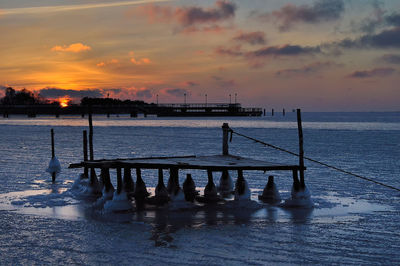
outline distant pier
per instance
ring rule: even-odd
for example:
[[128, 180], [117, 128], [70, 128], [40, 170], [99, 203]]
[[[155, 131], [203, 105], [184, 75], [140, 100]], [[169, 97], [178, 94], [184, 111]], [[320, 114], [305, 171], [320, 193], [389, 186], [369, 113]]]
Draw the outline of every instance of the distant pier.
[[[104, 114], [109, 117], [112, 114], [130, 114], [131, 117], [137, 117], [138, 114], [143, 114], [144, 116], [153, 115], [160, 117], [187, 117], [206, 116], [210, 117], [215, 116], [259, 116], [263, 115], [263, 108], [243, 108], [240, 103], [183, 103], [185, 104], [174, 103], [170, 104], [157, 104], [135, 105], [128, 105], [124, 104], [116, 105], [92, 105], [92, 110], [93, 114]], [[40, 105], [0, 105], [0, 112], [5, 119], [14, 114], [21, 115], [25, 115], [29, 117], [36, 117], [36, 115], [53, 115], [58, 118], [61, 115], [81, 115], [83, 116], [88, 113], [88, 106], [84, 105], [71, 105], [63, 108], [54, 104], [42, 104]]]

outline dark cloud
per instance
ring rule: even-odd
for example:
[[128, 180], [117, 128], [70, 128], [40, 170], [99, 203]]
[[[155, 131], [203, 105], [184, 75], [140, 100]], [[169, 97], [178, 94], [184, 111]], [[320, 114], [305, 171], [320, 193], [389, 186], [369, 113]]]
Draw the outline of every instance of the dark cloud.
[[340, 65], [330, 61], [325, 61], [327, 62], [315, 62], [311, 64], [298, 68], [292, 68], [284, 69], [280, 70], [275, 73], [275, 76], [280, 77], [289, 77], [296, 76], [311, 75], [322, 72], [323, 71], [327, 69], [333, 67], [338, 66]]
[[393, 13], [385, 17], [385, 22], [389, 25], [393, 26], [400, 27], [400, 13], [393, 12]]
[[241, 50], [241, 46], [229, 47], [224, 47], [220, 46], [215, 49], [215, 53], [219, 55], [234, 56], [242, 56], [244, 54]]
[[400, 26], [395, 28], [389, 29], [376, 34], [366, 34], [362, 36], [357, 39], [349, 39], [349, 38], [336, 42], [326, 44], [322, 45], [327, 48], [378, 48], [382, 49], [391, 48], [400, 48]]
[[61, 97], [68, 96], [72, 98], [94, 97], [103, 97], [103, 93], [101, 90], [97, 89], [77, 90], [71, 90], [55, 88], [46, 88], [39, 90], [39, 95], [46, 98], [56, 98]]
[[117, 94], [122, 92], [124, 90], [120, 88], [113, 88], [111, 89], [104, 89], [103, 91], [107, 93], [112, 93]]
[[229, 79], [224, 79], [223, 77], [217, 76], [211, 76], [212, 79], [215, 80], [219, 87], [231, 87], [235, 85], [236, 83], [233, 79], [227, 80]]
[[231, 47], [219, 47], [214, 51], [218, 55], [234, 57], [241, 57], [248, 61], [250, 66], [256, 68], [264, 66], [267, 58], [292, 57], [308, 55], [313, 55], [321, 53], [321, 48], [318, 46], [309, 46], [291, 45], [287, 44], [280, 46], [269, 46], [258, 49], [251, 51], [242, 51], [241, 46]]
[[247, 32], [249, 33], [241, 32], [237, 34], [237, 35], [233, 37], [233, 40], [241, 42], [248, 43], [252, 45], [265, 44], [266, 42], [264, 33], [260, 31], [255, 31], [257, 32]]
[[219, 0], [215, 3], [215, 7], [206, 9], [198, 7], [190, 7], [180, 8], [176, 9], [175, 14], [179, 22], [185, 26], [192, 25], [198, 23], [202, 23], [215, 22], [231, 18], [235, 15], [236, 5], [228, 1], [223, 0]]
[[[175, 8], [168, 6], [147, 5], [143, 7], [139, 8], [139, 14], [144, 14], [153, 22], [176, 22], [184, 28], [189, 28], [190, 32], [205, 31], [214, 31], [222, 29], [214, 25], [217, 23], [234, 17], [236, 9], [236, 5], [228, 0], [219, 0], [215, 2], [214, 7], [206, 8], [195, 6], [191, 6]], [[214, 24], [210, 27], [203, 29], [194, 26], [200, 24]]]
[[396, 69], [392, 68], [375, 68], [371, 70], [356, 71], [348, 75], [347, 77], [352, 78], [360, 78], [358, 79], [377, 77], [383, 77], [388, 76], [394, 73]]
[[181, 32], [186, 34], [199, 33], [211, 33], [218, 34], [226, 31], [231, 29], [231, 27], [224, 27], [214, 24], [213, 25], [207, 26], [197, 26], [193, 25], [191, 26], [185, 27], [182, 29], [177, 29], [173, 32], [176, 33], [181, 33]]
[[264, 47], [257, 50], [246, 53], [246, 57], [251, 58], [269, 57], [292, 56], [296, 56], [303, 55], [320, 53], [321, 51], [319, 47], [303, 46], [297, 45], [293, 45], [285, 44], [287, 45], [278, 46], [274, 46]]
[[176, 97], [180, 97], [184, 96], [185, 93], [188, 94], [188, 90], [179, 88], [169, 88], [164, 90], [166, 94], [168, 94]]
[[396, 64], [400, 64], [400, 55], [398, 54], [399, 55], [393, 54], [387, 54], [383, 55], [380, 59], [382, 61], [387, 63]]
[[149, 99], [153, 97], [153, 95], [150, 89], [141, 89], [143, 90], [138, 90], [136, 93], [136, 97], [144, 99], [143, 98]]
[[352, 22], [353, 26], [355, 32], [361, 31], [362, 32], [369, 33], [373, 33], [378, 27], [382, 26], [383, 23], [385, 19], [384, 18], [385, 11], [383, 9], [383, 4], [382, 2], [378, 0], [374, 0], [373, 2], [372, 0], [372, 12], [366, 18], [362, 19], [359, 23], [355, 22]]
[[277, 22], [280, 30], [283, 31], [289, 30], [294, 24], [299, 22], [313, 24], [319, 23], [325, 21], [331, 21], [336, 20], [340, 18], [345, 9], [343, 0], [317, 0], [311, 5], [303, 5], [299, 6], [292, 4], [288, 4], [284, 6], [280, 9], [269, 13], [257, 14], [257, 11], [255, 16], [262, 20], [273, 20]]
[[194, 86], [198, 86], [199, 84], [195, 82], [191, 81], [187, 81], [183, 83], [185, 84], [183, 85], [193, 87]]

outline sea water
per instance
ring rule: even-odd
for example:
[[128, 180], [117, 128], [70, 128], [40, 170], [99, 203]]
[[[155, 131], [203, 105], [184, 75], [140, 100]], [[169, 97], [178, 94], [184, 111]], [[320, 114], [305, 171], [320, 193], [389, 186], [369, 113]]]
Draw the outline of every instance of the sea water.
[[[314, 209], [288, 208], [258, 203], [256, 208], [241, 206], [229, 209], [207, 208], [181, 211], [165, 210], [111, 214], [98, 208], [83, 194], [86, 181], [79, 180], [81, 169], [68, 169], [68, 164], [82, 161], [82, 131], [87, 129], [87, 120], [77, 116], [55, 118], [43, 116], [28, 118], [21, 116], [12, 116], [8, 119], [0, 119], [0, 264], [128, 264], [132, 265], [173, 264], [217, 265], [252, 264], [400, 264], [400, 192], [396, 191], [335, 171], [306, 160], [305, 181], [314, 201]], [[227, 122], [235, 131], [294, 152], [298, 151], [298, 134], [295, 112], [284, 115], [275, 113], [275, 117], [224, 118], [172, 118], [113, 116], [108, 119], [104, 116], [94, 116], [94, 159], [111, 158], [132, 158], [136, 157], [221, 154], [222, 123]], [[346, 170], [400, 188], [400, 113], [303, 113], [304, 150], [306, 156]], [[298, 158], [234, 135], [228, 147], [231, 154], [284, 164], [298, 164]], [[283, 201], [290, 197], [292, 178], [289, 172], [258, 172], [244, 171], [244, 176], [248, 183], [254, 200], [261, 194], [269, 175], [273, 175]], [[50, 128], [55, 130], [55, 150], [62, 167], [55, 184], [51, 184], [51, 176], [46, 172], [51, 156]], [[181, 186], [187, 173], [191, 173], [198, 189], [203, 189], [207, 182], [207, 172], [182, 170], [179, 177]], [[142, 170], [142, 177], [152, 193], [157, 183], [157, 170]], [[111, 170], [112, 183], [116, 186], [116, 172]], [[220, 173], [214, 173], [214, 183], [219, 183]], [[230, 171], [234, 182], [238, 173]]]

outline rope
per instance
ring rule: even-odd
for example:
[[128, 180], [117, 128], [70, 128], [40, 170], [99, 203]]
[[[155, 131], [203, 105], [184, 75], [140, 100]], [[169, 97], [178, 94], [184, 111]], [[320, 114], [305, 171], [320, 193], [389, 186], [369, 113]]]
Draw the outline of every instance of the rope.
[[[390, 185], [365, 177], [337, 167], [318, 161], [308, 157], [304, 156], [303, 158], [310, 161], [324, 166], [335, 170], [355, 177], [374, 183], [394, 190], [400, 191], [400, 189]], [[231, 129], [230, 130], [231, 134], [230, 141], [232, 141], [232, 135], [235, 134], [242, 137], [246, 138], [255, 142], [274, 149], [291, 154], [292, 155], [299, 157], [300, 155], [296, 153], [287, 150], [271, 144], [262, 141], [245, 135], [237, 132]]]

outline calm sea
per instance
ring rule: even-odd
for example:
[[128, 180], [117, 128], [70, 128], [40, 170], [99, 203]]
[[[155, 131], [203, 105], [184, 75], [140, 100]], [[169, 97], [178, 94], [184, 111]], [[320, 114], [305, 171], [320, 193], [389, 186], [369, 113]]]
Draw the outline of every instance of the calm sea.
[[[0, 244], [1, 264], [160, 264], [232, 265], [238, 264], [400, 264], [400, 193], [306, 161], [306, 181], [316, 207], [310, 210], [263, 205], [258, 211], [238, 210], [231, 212], [215, 210], [203, 210], [196, 212], [148, 212], [125, 215], [114, 215], [92, 210], [91, 203], [81, 198], [73, 190], [81, 170], [68, 169], [68, 164], [82, 161], [82, 131], [87, 129], [87, 120], [77, 116], [55, 118], [43, 116], [32, 118], [13, 116], [8, 119], [0, 118]], [[228, 123], [236, 131], [294, 152], [298, 151], [296, 114], [291, 112], [284, 115], [276, 113], [274, 117], [226, 118], [168, 118], [146, 117], [132, 118], [125, 116], [107, 118], [103, 116], [94, 116], [94, 159], [179, 155], [208, 155], [221, 153], [222, 123]], [[302, 113], [305, 156], [399, 188], [400, 182], [400, 112], [385, 113]], [[297, 164], [298, 158], [234, 135], [229, 148], [231, 154], [280, 163]], [[291, 174], [284, 172], [245, 172], [245, 177], [251, 187], [254, 198], [262, 191], [269, 175], [273, 174], [283, 199], [290, 197]], [[49, 174], [45, 172], [51, 156], [50, 128], [55, 130], [56, 154], [62, 165], [62, 171], [55, 184], [51, 184]], [[157, 181], [155, 170], [143, 170], [143, 177], [148, 187], [154, 187]], [[206, 183], [206, 172], [192, 171], [197, 187], [202, 188]], [[180, 171], [181, 183], [188, 171]], [[220, 176], [216, 173], [214, 179], [217, 184]], [[115, 185], [115, 173], [111, 175]]]

